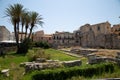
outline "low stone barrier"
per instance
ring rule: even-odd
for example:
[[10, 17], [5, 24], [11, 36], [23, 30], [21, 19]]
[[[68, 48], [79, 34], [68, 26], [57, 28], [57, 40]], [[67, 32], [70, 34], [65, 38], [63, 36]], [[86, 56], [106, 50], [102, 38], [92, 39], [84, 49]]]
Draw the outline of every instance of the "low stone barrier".
[[86, 57], [87, 55], [93, 53], [93, 52], [97, 52], [99, 50], [93, 49], [71, 49], [71, 51], [69, 52], [82, 55]]
[[80, 66], [82, 64], [81, 60], [74, 60], [72, 61], [66, 61], [62, 62], [62, 66], [63, 65], [67, 67]]
[[[37, 61], [32, 62], [25, 62], [20, 64], [20, 66], [25, 68], [25, 72], [28, 72], [34, 70], [41, 70], [54, 68], [58, 68], [64, 66], [68, 67], [79, 66], [82, 64], [81, 60], [65, 61], [61, 62], [58, 61], [60, 60], [46, 60], [46, 62], [42, 62], [41, 61], [41, 60], [42, 59], [38, 59]], [[39, 62], [38, 60], [40, 60]], [[43, 61], [43, 58], [42, 60]]]
[[25, 72], [28, 72], [34, 70], [42, 70], [46, 69], [55, 68], [61, 67], [61, 64], [59, 63], [53, 62], [55, 63], [49, 63], [47, 62], [43, 63], [29, 62], [23, 62], [25, 63], [21, 63], [20, 66], [23, 66], [25, 68]]
[[117, 62], [119, 60], [115, 58], [102, 57], [98, 56], [97, 56], [94, 54], [90, 54], [86, 57], [88, 57], [88, 64], [94, 64], [104, 62]]
[[8, 77], [9, 75], [9, 69], [3, 69], [5, 70], [1, 70], [1, 72], [4, 76]]

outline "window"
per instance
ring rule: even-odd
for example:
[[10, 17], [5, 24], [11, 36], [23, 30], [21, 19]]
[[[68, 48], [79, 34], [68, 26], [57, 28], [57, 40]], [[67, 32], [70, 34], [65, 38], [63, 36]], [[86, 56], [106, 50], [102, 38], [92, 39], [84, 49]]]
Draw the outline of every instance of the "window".
[[79, 43], [79, 41], [76, 41], [76, 43]]
[[90, 31], [92, 31], [92, 28], [90, 26]]
[[55, 39], [55, 36], [53, 36], [53, 39]]
[[97, 30], [100, 31], [100, 26], [99, 27], [98, 25]]

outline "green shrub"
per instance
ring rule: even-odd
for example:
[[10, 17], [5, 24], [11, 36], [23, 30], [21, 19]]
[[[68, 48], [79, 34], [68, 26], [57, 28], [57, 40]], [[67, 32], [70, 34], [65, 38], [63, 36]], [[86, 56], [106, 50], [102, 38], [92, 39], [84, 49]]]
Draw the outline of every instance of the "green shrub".
[[102, 73], [113, 72], [114, 70], [114, 64], [109, 63], [106, 63], [98, 65], [93, 65], [85, 67], [76, 67], [66, 68], [60, 69], [50, 70], [38, 71], [34, 72], [33, 77], [32, 75], [32, 80], [65, 80], [74, 76], [78, 76], [91, 77], [95, 75], [101, 75]]
[[26, 54], [28, 51], [28, 49], [34, 47], [31, 45], [33, 45], [31, 40], [29, 39], [24, 39], [22, 43], [21, 42], [18, 50], [17, 53], [21, 53], [19, 54], [23, 53]]
[[36, 42], [35, 45], [36, 47], [40, 47], [46, 49], [50, 47], [50, 46], [47, 42], [39, 41], [41, 42]]
[[41, 58], [50, 59], [50, 55], [49, 54], [45, 54], [45, 51], [44, 50], [39, 48], [39, 49], [30, 50], [27, 55], [29, 61], [34, 61], [38, 58]]

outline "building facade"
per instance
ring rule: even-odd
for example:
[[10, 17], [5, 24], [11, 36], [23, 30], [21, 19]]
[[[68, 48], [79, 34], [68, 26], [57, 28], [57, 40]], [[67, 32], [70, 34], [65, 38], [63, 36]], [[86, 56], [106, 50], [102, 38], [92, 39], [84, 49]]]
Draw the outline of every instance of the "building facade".
[[80, 27], [80, 31], [81, 33], [85, 33], [91, 31], [93, 31], [96, 37], [97, 36], [101, 34], [107, 34], [111, 33], [111, 24], [108, 22], [102, 22], [104, 23], [93, 24], [95, 25], [86, 24]]
[[53, 34], [53, 43], [55, 44], [53, 44], [55, 47], [58, 46], [56, 47], [61, 46], [65, 46], [63, 47], [67, 46], [67, 47], [75, 45], [74, 44], [74, 37], [73, 33], [67, 32], [55, 32], [57, 33]]
[[75, 44], [80, 46], [83, 47], [99, 48], [107, 48], [111, 49], [112, 48], [117, 49], [115, 48], [119, 49], [118, 48], [120, 49], [120, 24], [115, 25], [114, 24], [112, 28], [111, 25], [109, 22], [102, 22], [104, 23], [93, 24], [95, 25], [86, 24], [80, 27], [78, 30], [74, 31], [75, 37]]
[[44, 34], [44, 31], [39, 31], [35, 32], [35, 33], [33, 37], [33, 41], [36, 42], [46, 42], [50, 44], [54, 43], [53, 42], [53, 39], [51, 34]]
[[112, 33], [117, 34], [120, 36], [120, 24], [115, 24], [117, 25], [113, 25], [113, 27], [111, 29]]
[[0, 26], [0, 41], [9, 40], [10, 40], [10, 31], [4, 26]]

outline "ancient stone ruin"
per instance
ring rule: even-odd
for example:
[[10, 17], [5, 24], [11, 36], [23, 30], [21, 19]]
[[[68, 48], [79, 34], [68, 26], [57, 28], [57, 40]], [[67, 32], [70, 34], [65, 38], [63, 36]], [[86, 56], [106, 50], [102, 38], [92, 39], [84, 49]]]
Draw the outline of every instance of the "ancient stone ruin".
[[20, 64], [20, 66], [24, 67], [25, 68], [25, 72], [28, 72], [34, 70], [41, 70], [48, 69], [57, 68], [65, 66], [67, 67], [80, 66], [82, 64], [81, 60], [65, 61], [61, 62], [57, 60], [46, 60], [43, 58], [39, 58], [35, 61], [31, 62], [25, 62]]
[[117, 56], [114, 58], [105, 57], [97, 56], [94, 54], [90, 54], [86, 57], [88, 57], [88, 64], [95, 64], [103, 62], [113, 62], [118, 64], [119, 66], [120, 64], [120, 52], [117, 52]]

